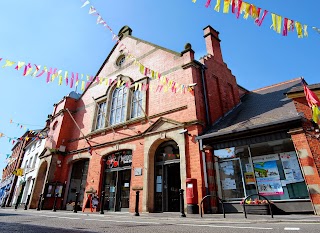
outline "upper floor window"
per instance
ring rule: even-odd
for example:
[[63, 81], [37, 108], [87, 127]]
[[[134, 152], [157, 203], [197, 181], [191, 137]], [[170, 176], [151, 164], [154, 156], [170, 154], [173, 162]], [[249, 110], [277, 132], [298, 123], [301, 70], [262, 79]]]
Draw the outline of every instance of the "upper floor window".
[[32, 166], [30, 167], [34, 168], [38, 157], [38, 153], [37, 153], [34, 158], [33, 161]]
[[137, 90], [135, 91], [133, 91], [132, 98], [131, 114], [131, 118], [135, 118], [141, 116], [142, 114], [142, 104], [143, 96], [141, 91]]
[[124, 64], [125, 60], [125, 55], [120, 55], [117, 60], [116, 63], [117, 66], [120, 67]]
[[112, 125], [123, 122], [125, 121], [127, 108], [127, 91], [128, 89], [124, 86], [117, 88], [113, 91], [111, 103], [110, 120], [110, 125]]
[[[96, 106], [95, 117], [93, 123], [93, 130], [97, 130], [100, 129], [125, 122], [128, 120], [136, 118], [143, 116], [146, 102], [145, 99], [145, 95], [143, 91], [140, 91], [140, 88], [137, 88], [137, 85], [129, 87], [122, 85], [122, 86], [110, 89], [108, 93], [104, 96], [98, 99]], [[142, 83], [139, 83], [138, 87], [141, 87]]]
[[106, 101], [99, 103], [98, 106], [97, 116], [96, 125], [96, 129], [104, 128], [105, 126], [105, 122], [106, 118], [105, 120], [106, 108]]

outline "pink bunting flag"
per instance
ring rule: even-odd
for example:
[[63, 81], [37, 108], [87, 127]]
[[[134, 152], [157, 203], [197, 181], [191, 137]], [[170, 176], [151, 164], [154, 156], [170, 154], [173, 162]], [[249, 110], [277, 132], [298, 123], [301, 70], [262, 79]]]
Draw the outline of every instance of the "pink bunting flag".
[[264, 12], [261, 18], [257, 23], [258, 26], [261, 26], [263, 21], [264, 21], [265, 18], [268, 12], [267, 10], [264, 10]]
[[74, 87], [73, 86], [74, 80], [74, 73], [72, 71], [72, 74], [70, 82], [70, 88]]
[[242, 0], [238, 0], [238, 9], [236, 13], [236, 17], [239, 18], [241, 12]]
[[288, 34], [288, 19], [286, 18], [284, 19], [283, 30], [282, 35], [285, 36], [289, 35]]
[[50, 78], [52, 73], [52, 68], [49, 69], [51, 70], [47, 72], [47, 76], [46, 81], [48, 84], [50, 82]]
[[207, 8], [210, 6], [211, 0], [207, 0], [206, 4], [205, 5], [206, 9]]

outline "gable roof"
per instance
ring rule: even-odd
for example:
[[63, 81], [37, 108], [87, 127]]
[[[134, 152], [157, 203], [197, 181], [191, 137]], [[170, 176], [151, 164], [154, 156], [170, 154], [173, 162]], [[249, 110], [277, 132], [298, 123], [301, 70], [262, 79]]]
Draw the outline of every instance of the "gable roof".
[[301, 118], [296, 109], [292, 100], [284, 95], [295, 86], [301, 85], [301, 79], [297, 78], [289, 81], [262, 88], [252, 91], [243, 98], [241, 104], [236, 107], [236, 108], [223, 118], [217, 122], [207, 131], [201, 136], [197, 137], [197, 139], [201, 139], [245, 131], [251, 129], [263, 127], [282, 122], [287, 122]]

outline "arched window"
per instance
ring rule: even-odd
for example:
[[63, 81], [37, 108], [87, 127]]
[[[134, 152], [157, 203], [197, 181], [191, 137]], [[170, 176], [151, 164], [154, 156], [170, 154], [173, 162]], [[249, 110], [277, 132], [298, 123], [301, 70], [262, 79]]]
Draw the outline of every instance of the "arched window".
[[105, 126], [105, 121], [106, 107], [106, 103], [105, 101], [98, 104], [97, 118], [96, 123], [96, 129], [104, 128]]
[[131, 114], [131, 118], [135, 118], [141, 116], [142, 114], [142, 105], [143, 95], [141, 91], [137, 90], [135, 90], [134, 92], [133, 90], [132, 99]]
[[125, 121], [126, 120], [127, 106], [127, 88], [124, 86], [120, 86], [122, 87], [117, 88], [113, 91], [111, 103], [110, 120], [110, 124], [112, 125], [120, 123]]

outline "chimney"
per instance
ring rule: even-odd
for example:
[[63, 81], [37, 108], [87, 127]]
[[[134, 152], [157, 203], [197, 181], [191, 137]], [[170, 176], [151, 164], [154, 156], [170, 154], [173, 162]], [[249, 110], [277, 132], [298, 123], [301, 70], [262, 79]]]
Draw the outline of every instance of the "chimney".
[[219, 32], [214, 29], [210, 26], [208, 26], [203, 29], [204, 31], [204, 36], [206, 45], [207, 53], [213, 55], [214, 60], [219, 62], [223, 63], [223, 60], [220, 45], [219, 33]]

